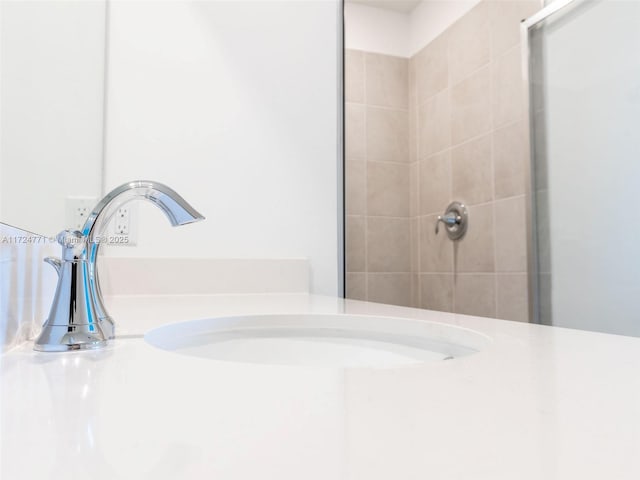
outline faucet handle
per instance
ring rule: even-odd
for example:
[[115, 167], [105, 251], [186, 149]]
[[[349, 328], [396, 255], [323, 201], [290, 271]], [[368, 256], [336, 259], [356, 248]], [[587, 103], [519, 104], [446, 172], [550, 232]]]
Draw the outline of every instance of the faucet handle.
[[61, 259], [54, 257], [46, 257], [43, 261], [51, 265], [56, 271], [59, 277], [61, 274], [62, 267], [62, 263]]
[[461, 221], [462, 217], [454, 213], [447, 213], [444, 215], [438, 215], [435, 225], [435, 234], [437, 235], [439, 232], [439, 226], [440, 222], [444, 223], [445, 225], [450, 227], [452, 226], [459, 225]]
[[81, 232], [77, 230], [64, 230], [59, 232], [56, 239], [59, 244], [65, 248], [73, 247], [83, 242], [83, 236]]
[[62, 260], [72, 260], [81, 254], [85, 247], [86, 242], [86, 238], [80, 231], [74, 230], [63, 230], [56, 237], [57, 242], [62, 246]]

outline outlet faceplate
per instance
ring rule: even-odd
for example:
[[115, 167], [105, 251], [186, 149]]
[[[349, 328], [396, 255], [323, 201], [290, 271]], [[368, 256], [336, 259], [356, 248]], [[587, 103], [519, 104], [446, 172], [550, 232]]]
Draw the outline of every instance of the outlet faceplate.
[[[135, 246], [137, 237], [135, 221], [137, 217], [137, 212], [134, 205], [126, 204], [118, 210], [111, 220], [107, 230], [108, 239], [106, 243], [109, 245], [124, 246]], [[98, 202], [97, 198], [91, 197], [67, 197], [65, 201], [66, 211], [66, 228], [73, 230], [81, 230], [91, 212]]]
[[89, 215], [97, 203], [97, 199], [93, 197], [67, 197], [65, 201], [66, 215], [65, 214], [66, 228], [73, 230], [81, 230]]
[[129, 208], [125, 205], [117, 210], [113, 221], [114, 223], [114, 233], [120, 235], [128, 235], [130, 230], [130, 212]]
[[117, 246], [136, 246], [136, 229], [135, 220], [137, 217], [135, 206], [130, 203], [124, 205], [117, 210], [110, 223], [109, 229], [110, 235], [109, 244]]

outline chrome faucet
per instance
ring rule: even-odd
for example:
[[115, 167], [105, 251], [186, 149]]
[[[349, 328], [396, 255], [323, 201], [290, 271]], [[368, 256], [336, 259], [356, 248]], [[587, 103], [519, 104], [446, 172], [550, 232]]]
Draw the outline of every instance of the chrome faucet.
[[34, 349], [38, 351], [54, 352], [98, 348], [105, 346], [114, 336], [114, 322], [105, 309], [99, 281], [96, 262], [100, 245], [104, 243], [107, 225], [119, 208], [124, 204], [135, 199], [147, 200], [159, 207], [165, 214], [173, 226], [183, 225], [205, 219], [172, 189], [160, 183], [149, 181], [133, 181], [115, 188], [98, 203], [87, 219], [81, 231], [64, 230], [57, 235], [57, 241], [62, 247], [62, 255], [61, 259], [49, 257], [44, 260], [55, 268], [59, 278], [51, 310], [41, 333], [35, 342]]

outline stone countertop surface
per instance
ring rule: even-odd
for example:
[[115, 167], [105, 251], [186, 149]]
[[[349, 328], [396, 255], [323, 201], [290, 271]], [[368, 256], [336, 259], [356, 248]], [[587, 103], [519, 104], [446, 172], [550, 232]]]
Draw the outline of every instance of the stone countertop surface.
[[[302, 294], [266, 295], [126, 296], [107, 298], [106, 303], [117, 324], [117, 337], [106, 350], [57, 354], [34, 352], [30, 342], [0, 356], [0, 479], [27, 479], [243, 479], [474, 480], [615, 480], [640, 478], [640, 339]], [[221, 316], [276, 313], [345, 313], [433, 321], [472, 329], [491, 338], [490, 344], [479, 353], [449, 361], [390, 368], [329, 368], [252, 364], [209, 360], [161, 350], [146, 343], [143, 337], [149, 329], [175, 322]]]

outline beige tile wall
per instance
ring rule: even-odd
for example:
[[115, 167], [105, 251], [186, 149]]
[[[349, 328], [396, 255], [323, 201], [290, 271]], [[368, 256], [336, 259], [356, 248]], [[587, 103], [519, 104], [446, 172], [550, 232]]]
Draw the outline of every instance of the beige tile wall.
[[[525, 217], [525, 170], [529, 156], [524, 143], [526, 119], [522, 106], [521, 56], [519, 30], [520, 21], [541, 8], [540, 0], [483, 1], [413, 57], [406, 59], [356, 51], [346, 51], [347, 297], [526, 322], [528, 312]], [[469, 231], [463, 240], [451, 243], [442, 230], [437, 237], [433, 229], [437, 217], [453, 199], [469, 206], [470, 218]]]
[[376, 302], [404, 305], [411, 304], [410, 208], [409, 189], [410, 181], [408, 87], [408, 59], [358, 51], [348, 50], [345, 57], [346, 73], [345, 91], [346, 141], [346, 242], [347, 294], [349, 298], [364, 299]]

